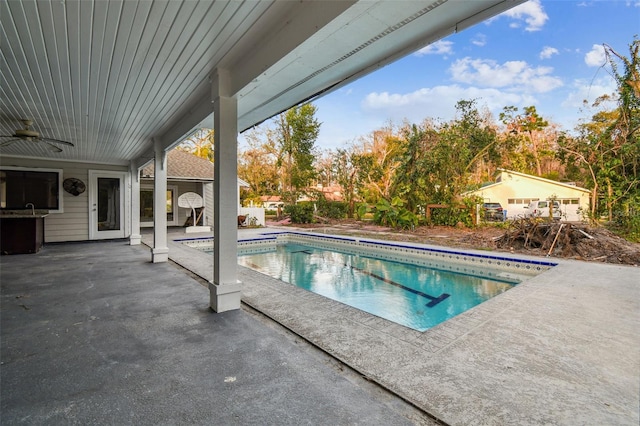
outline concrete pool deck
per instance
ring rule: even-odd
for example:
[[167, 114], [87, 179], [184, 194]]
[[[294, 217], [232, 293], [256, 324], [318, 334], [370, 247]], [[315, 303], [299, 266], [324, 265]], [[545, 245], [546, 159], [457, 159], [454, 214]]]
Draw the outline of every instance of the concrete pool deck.
[[[239, 276], [243, 284], [243, 302], [263, 313], [343, 362], [445, 423], [456, 424], [534, 425], [538, 424], [637, 425], [640, 420], [640, 268], [565, 260], [552, 258], [558, 266], [523, 283], [497, 297], [423, 333], [408, 329], [247, 269], [240, 267]], [[172, 244], [169, 257], [208, 280], [212, 277], [211, 264], [187, 247]], [[239, 230], [239, 239], [252, 237], [267, 230]], [[185, 238], [179, 232], [174, 238]]]
[[[640, 268], [568, 261], [451, 320], [420, 334], [244, 268], [239, 269], [245, 307], [239, 311], [216, 314], [207, 309], [209, 291], [184, 271], [171, 264], [150, 264], [149, 248], [115, 241], [44, 246], [44, 251], [34, 255], [2, 256], [0, 260], [1, 296], [1, 423], [15, 424], [421, 424], [434, 423], [399, 399], [384, 393], [369, 382], [375, 381], [446, 424], [501, 425], [553, 424], [564, 425], [637, 425], [639, 421], [640, 365]], [[199, 237], [179, 229], [171, 231], [169, 258], [207, 280], [212, 276], [212, 257], [171, 240]], [[297, 335], [358, 371], [359, 375], [304, 344]], [[295, 333], [288, 333], [253, 312], [253, 307]], [[238, 238], [249, 238], [267, 230], [241, 230]]]
[[0, 424], [53, 425], [309, 425], [383, 424], [387, 425], [436, 424], [422, 412], [360, 376], [321, 351], [249, 308], [217, 314], [210, 311], [208, 290], [183, 270], [170, 263], [151, 264], [147, 246], [132, 246], [122, 240], [114, 241], [46, 245], [38, 254], [0, 256]]

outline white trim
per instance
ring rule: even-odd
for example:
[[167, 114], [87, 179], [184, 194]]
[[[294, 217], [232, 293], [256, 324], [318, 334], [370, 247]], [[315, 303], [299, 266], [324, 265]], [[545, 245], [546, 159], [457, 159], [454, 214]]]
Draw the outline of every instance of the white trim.
[[124, 163], [116, 162], [97, 161], [91, 160], [92, 161], [73, 159], [57, 159], [42, 157], [38, 157], [22, 155], [6, 154], [1, 154], [0, 158], [13, 158], [30, 160], [52, 162], [58, 162], [79, 163], [85, 165], [105, 165], [121, 167], [124, 166], [128, 166], [129, 162], [122, 162]]
[[[88, 170], [89, 182], [89, 203], [88, 207], [89, 221], [89, 240], [117, 238], [125, 238], [129, 226], [130, 216], [125, 213], [130, 209], [130, 198], [129, 173], [127, 172], [96, 170]], [[120, 179], [120, 204], [119, 208], [120, 222], [120, 229], [116, 230], [99, 231], [97, 224], [97, 211], [92, 207], [97, 204], [97, 179], [101, 177], [116, 178]]]

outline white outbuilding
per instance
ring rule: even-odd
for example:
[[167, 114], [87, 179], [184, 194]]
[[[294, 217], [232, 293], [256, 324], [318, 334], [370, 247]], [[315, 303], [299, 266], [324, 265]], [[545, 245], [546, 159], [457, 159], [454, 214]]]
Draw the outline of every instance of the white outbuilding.
[[494, 183], [464, 194], [466, 196], [476, 195], [482, 198], [484, 202], [499, 202], [506, 211], [507, 218], [512, 219], [524, 216], [526, 211], [525, 207], [532, 201], [543, 200], [554, 198], [560, 202], [562, 214], [562, 220], [571, 221], [581, 221], [589, 210], [590, 191], [570, 183], [564, 183], [509, 170], [499, 169]]

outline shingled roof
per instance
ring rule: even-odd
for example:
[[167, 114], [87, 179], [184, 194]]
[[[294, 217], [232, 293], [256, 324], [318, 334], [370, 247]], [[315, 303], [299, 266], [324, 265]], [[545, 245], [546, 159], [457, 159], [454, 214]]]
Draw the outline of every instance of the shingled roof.
[[[167, 159], [167, 179], [191, 180], [204, 181], [214, 181], [214, 166], [212, 162], [181, 150], [175, 149], [168, 152]], [[154, 175], [154, 164], [152, 163], [142, 169], [142, 177], [151, 179]]]

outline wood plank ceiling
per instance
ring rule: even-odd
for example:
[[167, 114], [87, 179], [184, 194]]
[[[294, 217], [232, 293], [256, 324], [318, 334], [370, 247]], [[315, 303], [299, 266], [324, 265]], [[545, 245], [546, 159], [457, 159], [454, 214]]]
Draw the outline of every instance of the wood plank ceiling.
[[[499, 0], [458, 1], [454, 0], [403, 1], [401, 8], [396, 1], [293, 1], [133, 0], [23, 0], [0, 2], [0, 135], [11, 135], [23, 126], [19, 119], [33, 119], [33, 129], [45, 137], [72, 142], [74, 147], [61, 146], [63, 152], [54, 152], [49, 145], [23, 140], [0, 147], [1, 157], [17, 156], [124, 165], [135, 159], [141, 164], [149, 158], [154, 137], [168, 147], [203, 122], [212, 125], [209, 75], [219, 66], [231, 72], [233, 92], [238, 99], [239, 127], [244, 129], [317, 94], [326, 93], [444, 36], [495, 15], [522, 2]], [[0, 145], [14, 138], [0, 138]]]

